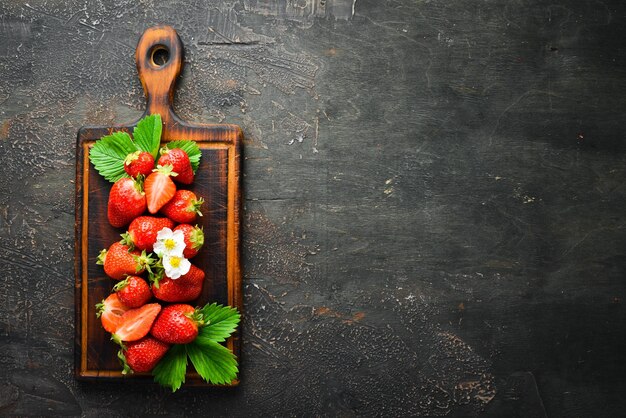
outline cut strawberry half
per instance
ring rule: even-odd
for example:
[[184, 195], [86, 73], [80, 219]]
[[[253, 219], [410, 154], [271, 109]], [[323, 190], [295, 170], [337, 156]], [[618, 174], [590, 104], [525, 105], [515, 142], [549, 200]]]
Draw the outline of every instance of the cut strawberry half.
[[118, 294], [113, 293], [100, 303], [96, 304], [96, 316], [100, 318], [102, 325], [107, 332], [115, 333], [122, 321], [122, 317], [129, 309], [119, 299]]
[[144, 183], [144, 188], [146, 197], [147, 207], [150, 213], [155, 214], [167, 203], [173, 198], [176, 192], [176, 187], [171, 178], [172, 177], [178, 174], [172, 171], [172, 165], [161, 166], [159, 165], [146, 179]]
[[110, 339], [121, 345], [124, 341], [136, 341], [148, 334], [154, 321], [161, 309], [161, 305], [157, 303], [151, 303], [136, 309], [129, 310], [122, 316], [120, 325]]

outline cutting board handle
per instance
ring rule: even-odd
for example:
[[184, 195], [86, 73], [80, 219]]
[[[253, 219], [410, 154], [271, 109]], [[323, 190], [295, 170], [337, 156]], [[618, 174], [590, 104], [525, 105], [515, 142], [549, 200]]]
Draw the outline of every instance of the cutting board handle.
[[165, 131], [172, 127], [180, 119], [173, 113], [174, 86], [183, 66], [183, 45], [175, 29], [170, 26], [158, 25], [147, 29], [140, 38], [137, 46], [135, 55], [138, 72], [147, 100], [146, 115], [157, 113], [161, 115]]

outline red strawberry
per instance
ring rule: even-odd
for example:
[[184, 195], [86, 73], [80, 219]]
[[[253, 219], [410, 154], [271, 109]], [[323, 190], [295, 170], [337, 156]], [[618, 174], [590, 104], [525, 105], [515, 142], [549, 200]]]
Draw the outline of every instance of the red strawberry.
[[128, 246], [120, 242], [115, 242], [110, 246], [108, 250], [104, 249], [100, 252], [97, 263], [104, 266], [105, 273], [110, 277], [116, 280], [121, 280], [127, 275], [133, 275], [140, 274], [145, 271], [146, 267], [152, 265], [154, 261], [151, 257], [146, 255], [145, 251], [141, 252], [137, 251], [131, 251]]
[[118, 353], [118, 357], [122, 363], [123, 367], [122, 375], [131, 372], [148, 372], [152, 370], [169, 349], [170, 345], [160, 341], [150, 336], [147, 336], [137, 341], [128, 342]]
[[96, 316], [101, 319], [102, 325], [107, 332], [114, 333], [117, 329], [121, 322], [122, 317], [129, 308], [122, 303], [116, 293], [112, 293], [104, 300], [100, 303], [96, 304]]
[[130, 276], [125, 279], [117, 283], [113, 288], [122, 304], [129, 308], [137, 308], [142, 306], [148, 302], [151, 299], [152, 295], [150, 288], [146, 281], [140, 277], [136, 276]]
[[191, 225], [187, 224], [179, 224], [174, 230], [175, 232], [179, 230], [183, 232], [184, 236], [184, 241], [186, 246], [183, 253], [183, 256], [188, 259], [195, 257], [204, 243], [204, 234], [202, 229], [196, 225], [195, 227]]
[[172, 171], [171, 165], [163, 167], [159, 165], [145, 180], [144, 184], [147, 206], [150, 213], [155, 214], [168, 202], [172, 199], [176, 192], [176, 187], [170, 176], [177, 176]]
[[161, 149], [161, 156], [158, 161], [158, 164], [162, 166], [171, 165], [173, 169], [178, 175], [175, 179], [176, 182], [183, 184], [189, 184], [193, 183], [194, 177], [194, 173], [187, 153], [183, 150], [179, 148], [169, 149], [165, 147]]
[[147, 176], [151, 173], [154, 167], [154, 159], [150, 153], [145, 151], [137, 151], [130, 154], [125, 158], [124, 163], [124, 171], [131, 176], [136, 178], [140, 175]]
[[157, 239], [157, 233], [162, 229], [166, 227], [172, 229], [175, 224], [172, 220], [165, 218], [149, 216], [140, 216], [133, 220], [130, 225], [127, 233], [121, 235], [123, 239], [121, 242], [127, 245], [131, 248], [135, 248], [152, 252], [153, 246]]
[[113, 340], [119, 344], [122, 342], [139, 340], [149, 333], [155, 319], [161, 310], [161, 305], [157, 303], [151, 303], [138, 308], [129, 310], [122, 315], [121, 322], [111, 338]]
[[114, 183], [110, 191], [108, 200], [107, 213], [109, 223], [114, 227], [122, 227], [128, 224], [136, 217], [142, 214], [146, 209], [146, 197], [143, 191], [141, 181], [136, 180], [129, 178], [123, 178]]
[[163, 342], [173, 344], [186, 344], [192, 342], [198, 334], [198, 327], [204, 325], [201, 311], [195, 309], [191, 305], [183, 304], [176, 304], [165, 307], [155, 321], [150, 332], [156, 338]]
[[178, 190], [173, 197], [160, 211], [169, 218], [178, 223], [195, 223], [197, 215], [202, 216], [199, 208], [204, 201], [203, 198], [198, 198], [192, 191], [186, 190]]
[[156, 298], [166, 302], [187, 302], [197, 299], [202, 291], [205, 274], [201, 269], [191, 264], [189, 272], [175, 280], [165, 276], [161, 279], [154, 282], [152, 286], [152, 292]]

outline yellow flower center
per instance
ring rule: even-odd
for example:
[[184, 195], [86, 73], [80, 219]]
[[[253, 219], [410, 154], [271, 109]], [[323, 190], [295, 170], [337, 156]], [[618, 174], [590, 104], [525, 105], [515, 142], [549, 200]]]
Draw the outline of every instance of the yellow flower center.
[[177, 268], [179, 267], [181, 262], [181, 258], [179, 257], [174, 256], [170, 258], [170, 263], [173, 268]]
[[174, 249], [176, 245], [176, 243], [173, 239], [169, 238], [164, 241], [164, 245], [166, 248], [166, 249], [170, 251]]

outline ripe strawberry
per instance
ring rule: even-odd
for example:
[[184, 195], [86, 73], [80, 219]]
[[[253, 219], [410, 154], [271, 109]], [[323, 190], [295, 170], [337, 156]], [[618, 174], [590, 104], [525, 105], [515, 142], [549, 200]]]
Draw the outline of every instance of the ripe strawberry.
[[110, 246], [108, 250], [103, 249], [98, 256], [97, 264], [104, 266], [105, 273], [110, 277], [116, 280], [121, 280], [127, 275], [132, 275], [141, 274], [148, 267], [155, 262], [151, 257], [146, 255], [145, 251], [141, 252], [137, 251], [131, 251], [128, 246], [120, 242], [115, 242]]
[[120, 325], [122, 317], [129, 308], [122, 303], [116, 293], [112, 293], [104, 300], [100, 303], [96, 304], [96, 316], [101, 319], [102, 326], [107, 332], [114, 333]]
[[186, 344], [192, 342], [198, 334], [198, 327], [204, 325], [203, 316], [200, 310], [186, 304], [176, 304], [165, 307], [155, 321], [150, 333], [156, 338], [163, 342], [173, 344]]
[[149, 216], [140, 216], [133, 220], [130, 225], [127, 233], [121, 235], [123, 239], [121, 242], [127, 245], [132, 249], [145, 250], [152, 253], [153, 246], [157, 239], [157, 233], [162, 229], [166, 227], [172, 229], [175, 224], [172, 220], [165, 218]]
[[161, 156], [158, 161], [158, 164], [162, 166], [171, 165], [173, 169], [178, 175], [175, 179], [176, 182], [183, 184], [189, 184], [193, 183], [194, 177], [194, 173], [187, 153], [183, 150], [179, 148], [169, 149], [165, 147], [161, 149]]
[[159, 165], [146, 179], [144, 184], [147, 206], [150, 213], [155, 214], [168, 202], [172, 199], [176, 192], [176, 186], [170, 177], [178, 175], [172, 171], [171, 165], [163, 167]]
[[183, 232], [184, 236], [184, 241], [186, 246], [183, 253], [183, 256], [188, 259], [195, 257], [204, 243], [204, 234], [202, 229], [196, 225], [195, 227], [191, 225], [187, 224], [179, 224], [174, 230], [175, 232], [179, 230]]
[[203, 216], [199, 209], [204, 201], [203, 198], [198, 198], [192, 191], [186, 190], [178, 190], [173, 197], [161, 210], [162, 213], [169, 218], [178, 223], [195, 223], [197, 216]]
[[129, 310], [122, 315], [121, 322], [111, 338], [114, 341], [119, 344], [122, 342], [139, 340], [149, 333], [155, 319], [161, 310], [161, 305], [157, 303], [151, 303], [138, 308]]
[[198, 267], [191, 265], [189, 272], [175, 280], [165, 276], [161, 279], [154, 282], [152, 286], [152, 292], [157, 299], [167, 302], [186, 302], [194, 300], [200, 296], [205, 276], [205, 273]]
[[133, 372], [141, 373], [142, 372], [148, 372], [152, 370], [169, 349], [170, 345], [160, 341], [150, 336], [147, 336], [139, 340], [127, 343], [124, 348], [121, 348], [118, 353], [118, 357], [122, 363], [123, 367], [122, 374], [127, 374]]
[[150, 153], [145, 151], [137, 151], [132, 153], [128, 154], [124, 161], [124, 171], [131, 176], [136, 178], [140, 175], [147, 176], [151, 173], [154, 167], [154, 159]]
[[128, 276], [127, 278], [117, 283], [113, 288], [122, 304], [129, 308], [137, 308], [142, 306], [148, 302], [151, 299], [152, 295], [150, 288], [146, 281], [140, 277], [136, 276]]
[[114, 183], [110, 191], [108, 200], [107, 213], [109, 223], [114, 227], [122, 227], [128, 224], [136, 217], [142, 214], [146, 209], [146, 197], [143, 191], [141, 181], [128, 178], [123, 178]]

